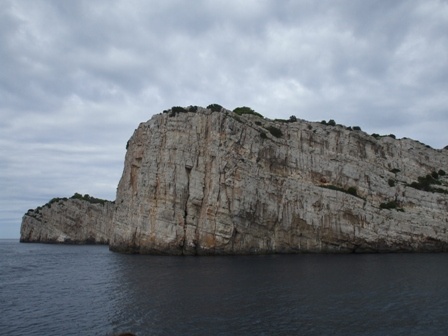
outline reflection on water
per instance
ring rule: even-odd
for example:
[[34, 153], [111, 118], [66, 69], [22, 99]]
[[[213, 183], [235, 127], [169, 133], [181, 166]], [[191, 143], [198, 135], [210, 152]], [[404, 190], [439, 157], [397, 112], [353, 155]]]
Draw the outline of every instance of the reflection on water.
[[198, 335], [215, 334], [341, 334], [365, 334], [376, 335], [409, 333], [427, 335], [430, 330], [432, 334], [443, 334], [448, 326], [445, 320], [445, 307], [448, 297], [448, 288], [445, 284], [447, 273], [445, 266], [440, 273], [440, 267], [448, 261], [447, 255], [316, 255], [229, 257], [162, 257], [117, 255], [117, 281], [123, 288], [114, 310], [120, 312], [117, 324], [141, 334], [167, 335], [177, 333]]
[[21, 335], [111, 335], [129, 330], [138, 335], [242, 335], [445, 335], [448, 326], [446, 307], [448, 303], [447, 269], [448, 254], [327, 255], [289, 255], [222, 257], [167, 257], [112, 254], [105, 246], [74, 246], [23, 244], [13, 241], [0, 241], [0, 334]]

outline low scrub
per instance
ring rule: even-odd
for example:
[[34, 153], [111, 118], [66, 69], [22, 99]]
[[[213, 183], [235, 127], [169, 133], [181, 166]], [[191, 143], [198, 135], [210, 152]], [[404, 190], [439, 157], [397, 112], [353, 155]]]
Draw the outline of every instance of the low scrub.
[[223, 108], [221, 105], [217, 104], [211, 104], [207, 106], [207, 109], [211, 110], [213, 112], [221, 112]]
[[335, 120], [331, 119], [327, 122], [324, 120], [321, 121], [321, 124], [331, 126], [336, 126], [336, 124]]
[[320, 185], [320, 187], [338, 191], [346, 193], [356, 197], [362, 198], [357, 194], [357, 190], [356, 187], [350, 187], [346, 189], [337, 186], [331, 185]]
[[281, 138], [283, 135], [282, 131], [278, 128], [274, 126], [270, 126], [266, 128], [273, 136], [277, 138]]
[[427, 176], [422, 176], [418, 177], [417, 181], [415, 181], [407, 185], [409, 186], [416, 189], [424, 191], [432, 192], [443, 193], [447, 194], [448, 192], [447, 190], [440, 188], [434, 187], [441, 184], [442, 186], [442, 182], [439, 180], [439, 176], [444, 176], [445, 174], [446, 173], [442, 170], [437, 171], [439, 172], [433, 172], [430, 174], [425, 175]]
[[87, 194], [83, 195], [79, 194], [80, 193], [76, 193], [69, 199], [77, 199], [86, 201], [93, 204], [103, 204], [109, 201], [102, 199], [93, 197]]
[[396, 139], [396, 136], [393, 134], [386, 135], [382, 135], [375, 133], [374, 133], [370, 135], [376, 139], [379, 139], [385, 137], [390, 137], [394, 139]]
[[292, 115], [289, 119], [274, 119], [275, 122], [290, 123], [297, 122], [298, 120], [296, 116]]
[[403, 212], [405, 211], [403, 209], [399, 207], [399, 205], [397, 201], [393, 200], [394, 201], [391, 201], [383, 203], [380, 204], [380, 209], [385, 209], [392, 210], [392, 209]]
[[256, 112], [252, 109], [249, 107], [244, 106], [242, 107], [238, 107], [233, 110], [233, 112], [240, 116], [246, 114], [254, 115], [259, 117], [261, 118], [265, 118], [260, 113]]
[[168, 113], [169, 115], [169, 117], [173, 117], [180, 113], [185, 113], [189, 112], [188, 110], [182, 107], [178, 106], [173, 106], [172, 108], [168, 110], [164, 110], [163, 113]]

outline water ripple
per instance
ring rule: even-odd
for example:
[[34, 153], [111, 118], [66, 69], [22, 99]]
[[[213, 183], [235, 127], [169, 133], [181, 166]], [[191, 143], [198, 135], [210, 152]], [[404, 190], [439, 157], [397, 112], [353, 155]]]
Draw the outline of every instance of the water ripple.
[[138, 335], [232, 335], [236, 334], [259, 335], [444, 335], [448, 327], [445, 308], [448, 302], [447, 269], [448, 254], [328, 255], [262, 256], [240, 257], [167, 257], [124, 255], [112, 253], [104, 246], [74, 246], [23, 244], [13, 241], [0, 241], [0, 329], [3, 335], [112, 335], [119, 332], [132, 331]]

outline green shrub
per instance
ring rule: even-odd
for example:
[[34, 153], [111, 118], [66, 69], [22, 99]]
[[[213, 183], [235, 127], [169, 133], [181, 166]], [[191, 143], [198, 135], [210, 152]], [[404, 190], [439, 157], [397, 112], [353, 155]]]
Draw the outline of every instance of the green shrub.
[[90, 203], [95, 204], [103, 204], [109, 201], [102, 199], [93, 197], [87, 194], [84, 195], [84, 196], [78, 193], [76, 193], [69, 199], [75, 199], [87, 201]]
[[357, 189], [354, 187], [350, 187], [347, 189], [347, 193], [348, 193], [354, 196], [358, 196], [357, 193]]
[[221, 105], [217, 104], [211, 104], [207, 106], [207, 109], [211, 110], [213, 112], [221, 112], [223, 108]]
[[394, 201], [391, 201], [383, 203], [380, 204], [380, 209], [386, 209], [390, 210], [394, 209], [398, 211], [404, 211], [403, 209], [399, 207], [399, 205], [397, 201], [393, 200]]
[[335, 120], [331, 119], [330, 119], [328, 123], [328, 125], [332, 126], [336, 126], [336, 124]]
[[393, 134], [389, 134], [388, 137], [390, 137], [394, 139], [396, 139], [396, 136]]
[[254, 115], [259, 117], [264, 118], [260, 113], [256, 112], [252, 109], [249, 107], [244, 106], [242, 107], [238, 107], [233, 110], [233, 112], [240, 116], [244, 114], [249, 114]]
[[389, 178], [388, 183], [390, 187], [394, 187], [396, 182], [395, 181], [394, 179], [390, 179]]
[[327, 125], [327, 122], [324, 120], [323, 119], [320, 123], [324, 125]]
[[81, 194], [77, 193], [76, 193], [71, 197], [69, 198], [72, 199], [78, 199], [82, 200], [83, 198], [83, 196]]
[[433, 192], [445, 194], [448, 194], [448, 191], [444, 189], [435, 187], [433, 187], [431, 191]]
[[418, 181], [416, 181], [412, 182], [409, 186], [416, 189], [424, 191], [437, 192], [442, 192], [442, 189], [436, 189], [432, 186], [435, 185], [439, 185], [442, 183], [431, 174], [427, 174], [429, 175], [418, 177]]
[[288, 123], [297, 122], [297, 120], [298, 120], [296, 116], [292, 115], [289, 119], [274, 119], [274, 121], [279, 122]]
[[50, 200], [48, 204], [52, 204], [57, 202], [61, 200], [61, 198], [54, 198]]
[[283, 135], [282, 131], [278, 128], [274, 126], [271, 126], [267, 127], [267, 129], [274, 137], [279, 138], [283, 136]]
[[173, 106], [171, 109], [171, 113], [177, 114], [180, 113], [184, 113], [188, 112], [185, 108], [178, 106]]
[[353, 130], [357, 131], [361, 131], [361, 127], [357, 126], [355, 126], [354, 125]]
[[259, 126], [260, 126], [263, 124], [259, 121], [255, 121], [255, 124]]
[[[440, 184], [442, 183], [431, 174], [429, 174], [424, 177], [418, 177], [418, 181], [422, 183], [435, 184], [441, 185]], [[438, 177], [438, 174], [437, 175]]]
[[194, 113], [198, 111], [198, 106], [190, 106], [188, 109], [189, 112], [193, 112]]
[[260, 135], [261, 138], [263, 139], [267, 139], [267, 136], [265, 132], [261, 132]]
[[350, 187], [347, 189], [342, 188], [337, 186], [331, 185], [320, 185], [320, 187], [337, 191], [343, 192], [359, 198], [364, 199], [357, 194], [357, 190], [356, 187]]
[[370, 135], [376, 139], [380, 138], [382, 136], [378, 135], [380, 134], [374, 133]]
[[439, 175], [441, 176], [445, 176], [446, 174], [447, 173], [443, 170], [441, 168], [438, 172]]
[[173, 117], [180, 113], [184, 113], [188, 112], [187, 110], [180, 106], [173, 106], [171, 109], [171, 111], [169, 115], [171, 117]]
[[395, 174], [396, 174], [401, 171], [399, 170], [401, 169], [394, 168], [391, 170], [389, 171]]
[[49, 202], [44, 205], [44, 206], [48, 206], [46, 207], [51, 208], [52, 204], [53, 204], [60, 201], [61, 200], [63, 199], [60, 198], [52, 198]]

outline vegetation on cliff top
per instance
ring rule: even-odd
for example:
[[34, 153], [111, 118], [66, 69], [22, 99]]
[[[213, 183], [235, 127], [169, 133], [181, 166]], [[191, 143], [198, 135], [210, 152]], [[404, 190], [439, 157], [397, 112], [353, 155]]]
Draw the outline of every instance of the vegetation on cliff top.
[[221, 105], [217, 104], [211, 104], [207, 106], [207, 109], [211, 110], [213, 112], [221, 112], [223, 108]]
[[257, 116], [261, 118], [264, 118], [264, 116], [259, 113], [254, 111], [254, 110], [249, 107], [244, 106], [242, 107], [238, 107], [233, 110], [233, 112], [240, 116], [246, 114], [253, 115]]
[[106, 202], [110, 202], [110, 201], [103, 199], [93, 197], [87, 194], [83, 195], [79, 194], [80, 193], [76, 193], [69, 199], [77, 199], [86, 201], [93, 204], [105, 204]]
[[66, 201], [69, 199], [74, 199], [86, 201], [92, 204], [100, 204], [104, 205], [107, 202], [112, 202], [107, 200], [93, 197], [87, 194], [83, 195], [78, 193], [75, 193], [74, 195], [69, 198], [66, 197], [60, 198], [59, 197], [53, 198], [48, 202], [42, 206], [40, 206], [35, 209], [29, 209], [26, 214], [26, 215], [31, 216], [33, 216], [40, 213], [41, 210], [45, 207], [51, 208], [52, 204], [56, 203], [60, 201]]
[[195, 112], [197, 112], [198, 108], [198, 106], [190, 106], [187, 108], [182, 107], [178, 106], [173, 106], [172, 108], [168, 110], [164, 110], [163, 113], [169, 113], [169, 117], [173, 117], [180, 113]]
[[[242, 120], [237, 116], [248, 115], [254, 115], [263, 119], [265, 119], [263, 115], [257, 112], [251, 108], [246, 106], [234, 108], [233, 112], [237, 115], [232, 117], [238, 121]], [[174, 117], [178, 114], [183, 113], [193, 112], [194, 113], [198, 111], [198, 106], [190, 106], [186, 108], [178, 106], [174, 106], [170, 109], [164, 110], [163, 113], [168, 113], [170, 117]], [[362, 131], [361, 126], [346, 126], [336, 123], [334, 119], [330, 119], [329, 121], [322, 120], [320, 123], [327, 126], [338, 126], [346, 128], [347, 130], [358, 131]], [[219, 104], [214, 103], [207, 106], [207, 108], [213, 112], [221, 112], [226, 109]], [[292, 115], [289, 119], [275, 119], [272, 121], [276, 122], [291, 123], [299, 121], [296, 116]], [[382, 135], [375, 133], [371, 134], [371, 136], [378, 140], [379, 138], [389, 137], [395, 139], [397, 138], [394, 134]], [[270, 133], [277, 137], [281, 137], [282, 135], [278, 136], [279, 132], [274, 131]], [[433, 148], [430, 146], [424, 144], [420, 142], [420, 143], [428, 148]], [[261, 134], [262, 138], [265, 138], [266, 134]], [[448, 149], [447, 145], [444, 149]]]

